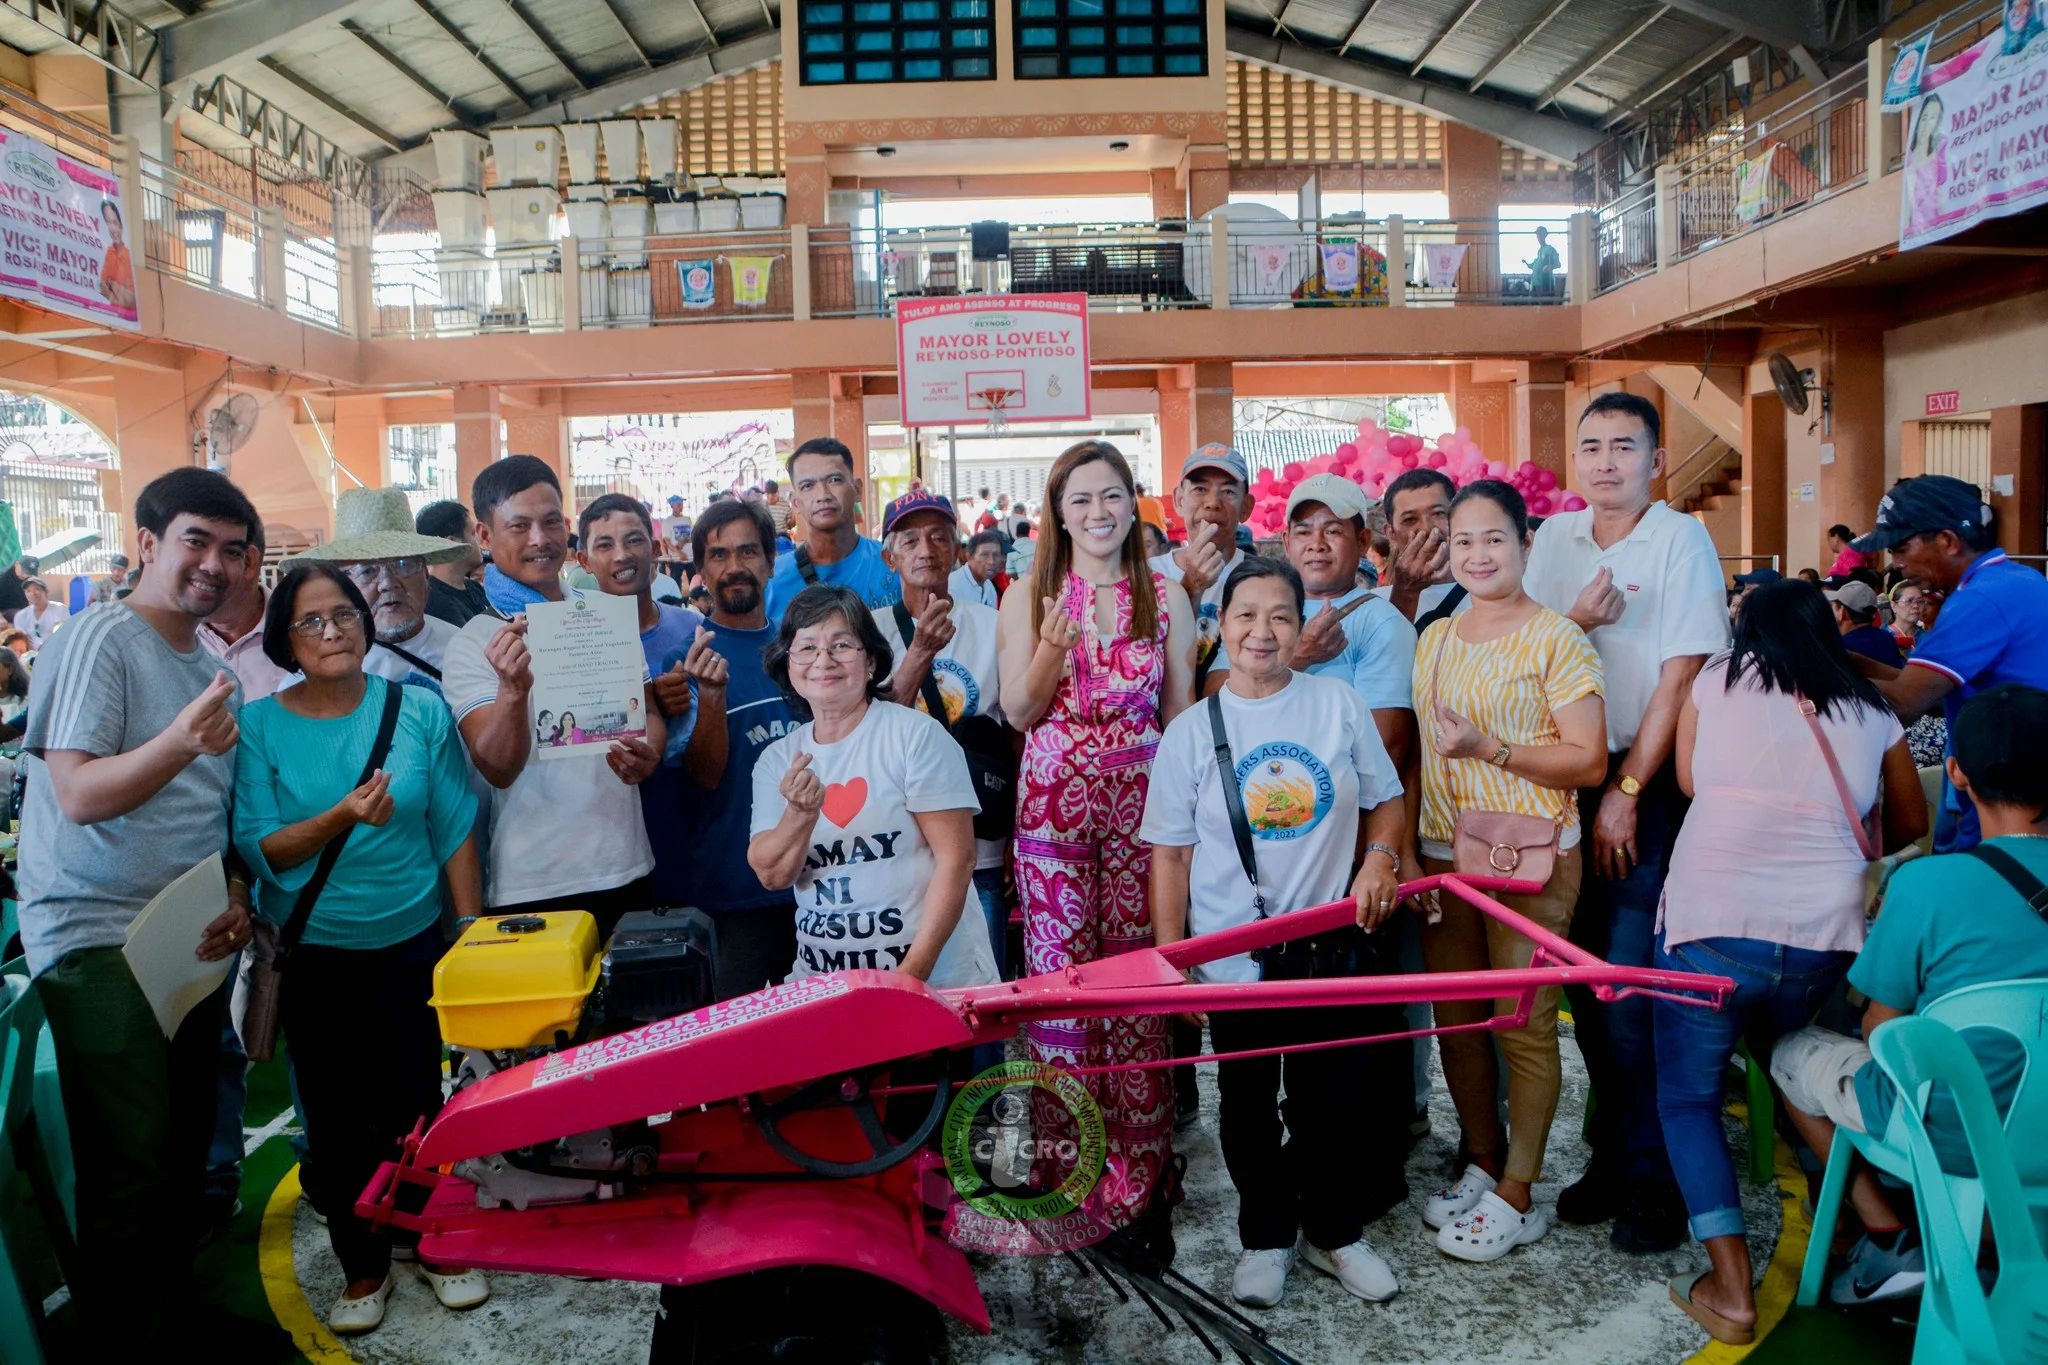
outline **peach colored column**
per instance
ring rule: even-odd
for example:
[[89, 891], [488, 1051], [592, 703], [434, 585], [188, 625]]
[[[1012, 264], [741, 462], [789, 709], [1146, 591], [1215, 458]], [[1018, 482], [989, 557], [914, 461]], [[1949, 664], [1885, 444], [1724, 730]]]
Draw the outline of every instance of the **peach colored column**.
[[833, 436], [833, 396], [832, 375], [821, 371], [800, 371], [791, 376], [792, 404], [795, 442], [799, 446], [812, 439]]
[[1167, 495], [1177, 481], [1181, 467], [1194, 445], [1194, 409], [1192, 392], [1185, 387], [1177, 369], [1162, 369], [1157, 372], [1159, 377], [1159, 419], [1161, 454], [1161, 488], [1152, 490], [1156, 494]]
[[1455, 425], [1467, 428], [1489, 460], [1512, 463], [1515, 449], [1512, 417], [1511, 386], [1503, 383], [1473, 383], [1469, 377], [1469, 367], [1461, 365], [1452, 369], [1450, 398]]
[[[1775, 392], [1749, 393], [1743, 405], [1742, 512], [1741, 553], [1748, 555], [1786, 555], [1787, 485], [1785, 411]], [[1742, 572], [1757, 567], [1755, 563], [1739, 566]]]
[[859, 375], [835, 376], [831, 410], [832, 434], [848, 446], [853, 455], [856, 477], [865, 482], [869, 475], [868, 443], [864, 403]]
[[[2048, 405], [2032, 404], [1992, 409], [1989, 469], [1993, 484], [1992, 502], [2001, 546], [2013, 555], [2042, 555], [2044, 543], [2044, 457], [2048, 457]], [[1996, 491], [2000, 479], [2011, 479], [2011, 494]]]
[[1458, 240], [1467, 247], [1458, 282], [1461, 290], [1486, 293], [1498, 288], [1497, 236], [1500, 199], [1500, 142], [1496, 138], [1447, 120], [1442, 126], [1445, 182], [1450, 216], [1459, 221]]
[[1233, 365], [1229, 362], [1198, 362], [1193, 366], [1194, 376], [1193, 398], [1194, 418], [1193, 438], [1196, 445], [1212, 443], [1231, 444], [1234, 433], [1234, 406]]
[[365, 487], [384, 487], [389, 481], [388, 463], [385, 457], [385, 402], [380, 396], [336, 398], [334, 405], [334, 436], [336, 460]]
[[180, 371], [125, 370], [113, 388], [116, 419], [114, 433], [120, 465], [118, 503], [128, 537], [127, 550], [133, 563], [136, 548], [133, 510], [136, 496], [153, 479], [172, 470], [194, 464], [187, 413], [204, 388], [193, 389]]
[[1569, 471], [1569, 446], [1565, 400], [1564, 361], [1541, 361], [1528, 364], [1529, 378], [1514, 383], [1512, 398], [1513, 434], [1513, 458], [1507, 462], [1514, 468], [1528, 460], [1553, 473], [1563, 487]]
[[[1831, 390], [1832, 437], [1823, 427], [1822, 440], [1834, 444], [1834, 461], [1820, 464], [1818, 495], [1821, 531], [1839, 522], [1860, 531], [1870, 528], [1885, 487], [1884, 370], [1882, 333], [1875, 330], [1842, 330], [1833, 332], [1827, 381]], [[1809, 548], [1824, 564], [1829, 559], [1823, 543]]]
[[1923, 424], [1920, 420], [1908, 420], [1901, 423], [1900, 460], [1899, 475], [1901, 479], [1916, 477], [1925, 473], [1925, 434]]
[[501, 443], [502, 416], [498, 390], [491, 386], [457, 386], [453, 395], [453, 417], [456, 430], [457, 482], [458, 495], [465, 504], [473, 503], [471, 490], [475, 479], [487, 465], [496, 461], [505, 453]]
[[1186, 217], [1188, 211], [1188, 202], [1185, 188], [1179, 184], [1174, 169], [1153, 169], [1150, 173], [1150, 189], [1155, 220]]
[[1185, 159], [1188, 203], [1187, 211], [1190, 218], [1200, 218], [1212, 209], [1227, 203], [1229, 192], [1229, 171], [1227, 145], [1191, 145]]
[[561, 482], [568, 503], [574, 503], [568, 419], [558, 413], [528, 410], [508, 414], [506, 418], [506, 454], [532, 455], [547, 463]]

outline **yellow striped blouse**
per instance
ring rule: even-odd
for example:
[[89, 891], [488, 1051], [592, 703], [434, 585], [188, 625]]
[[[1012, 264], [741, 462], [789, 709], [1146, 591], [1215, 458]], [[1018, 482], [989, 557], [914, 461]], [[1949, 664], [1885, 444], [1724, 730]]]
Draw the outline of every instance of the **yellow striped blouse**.
[[1459, 811], [1504, 811], [1561, 820], [1565, 847], [1576, 842], [1577, 793], [1541, 787], [1492, 764], [1483, 757], [1451, 760], [1439, 755], [1430, 739], [1435, 704], [1440, 700], [1478, 725], [1485, 734], [1510, 745], [1544, 745], [1559, 742], [1554, 711], [1589, 695], [1605, 695], [1601, 661], [1583, 632], [1566, 618], [1546, 608], [1512, 634], [1480, 644], [1468, 644], [1456, 634], [1457, 616], [1429, 626], [1418, 643], [1414, 679], [1415, 711], [1421, 731], [1423, 802], [1418, 836], [1425, 842], [1449, 844]]

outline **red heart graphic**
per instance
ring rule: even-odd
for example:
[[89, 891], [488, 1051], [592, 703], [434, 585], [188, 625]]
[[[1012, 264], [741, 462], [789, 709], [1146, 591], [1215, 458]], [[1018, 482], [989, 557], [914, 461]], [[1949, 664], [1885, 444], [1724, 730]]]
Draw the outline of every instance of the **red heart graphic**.
[[864, 807], [868, 792], [868, 785], [864, 777], [857, 777], [848, 782], [828, 785], [825, 791], [822, 813], [829, 822], [841, 828], [847, 828]]

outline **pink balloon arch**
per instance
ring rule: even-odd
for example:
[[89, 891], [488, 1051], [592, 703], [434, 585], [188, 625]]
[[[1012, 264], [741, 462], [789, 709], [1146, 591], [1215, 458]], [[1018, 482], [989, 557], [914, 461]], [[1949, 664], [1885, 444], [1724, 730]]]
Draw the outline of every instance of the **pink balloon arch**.
[[1458, 487], [1483, 477], [1510, 481], [1526, 498], [1531, 514], [1539, 517], [1583, 509], [1588, 504], [1578, 495], [1561, 488], [1554, 473], [1526, 461], [1512, 471], [1504, 462], [1488, 460], [1466, 427], [1439, 436], [1433, 445], [1419, 436], [1382, 430], [1373, 419], [1360, 422], [1357, 439], [1340, 444], [1333, 452], [1307, 461], [1288, 462], [1277, 474], [1269, 467], [1257, 470], [1252, 487], [1254, 507], [1246, 523], [1258, 539], [1274, 538], [1284, 533], [1286, 499], [1300, 482], [1319, 473], [1335, 473], [1357, 482], [1372, 499], [1381, 498], [1387, 484], [1407, 470], [1424, 467], [1440, 470]]

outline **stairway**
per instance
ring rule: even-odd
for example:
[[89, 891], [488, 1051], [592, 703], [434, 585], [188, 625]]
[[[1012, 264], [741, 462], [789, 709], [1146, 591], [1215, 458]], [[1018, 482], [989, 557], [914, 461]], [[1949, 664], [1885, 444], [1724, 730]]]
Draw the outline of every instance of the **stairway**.
[[1725, 500], [1739, 498], [1742, 473], [1742, 453], [1716, 437], [1711, 443], [1721, 448], [1689, 461], [1677, 472], [1684, 482], [1667, 484], [1667, 501], [1678, 510], [1689, 515], [1704, 510], [1716, 510], [1723, 506]]

